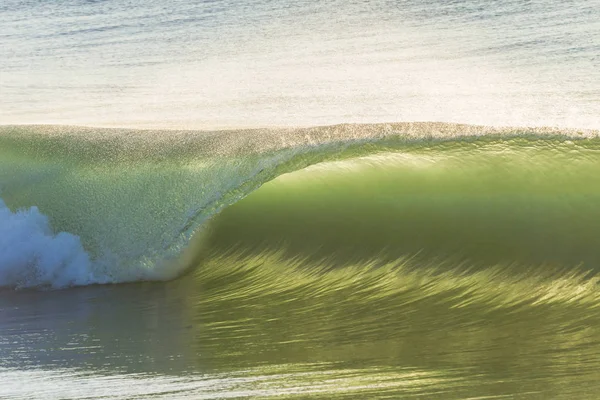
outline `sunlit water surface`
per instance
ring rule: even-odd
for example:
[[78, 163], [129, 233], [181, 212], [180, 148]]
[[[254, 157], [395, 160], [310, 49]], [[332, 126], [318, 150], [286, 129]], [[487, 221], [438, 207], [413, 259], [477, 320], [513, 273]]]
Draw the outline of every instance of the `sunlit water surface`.
[[[600, 235], [598, 142], [539, 139], [540, 131], [506, 131], [520, 140], [430, 143], [427, 134], [486, 136], [489, 132], [476, 126], [348, 127], [270, 134], [239, 131], [213, 136], [153, 133], [117, 131], [5, 128], [0, 132], [0, 220], [0, 240], [0, 260], [19, 263], [25, 247], [25, 271], [41, 259], [54, 267], [23, 274], [0, 266], [0, 333], [0, 399], [119, 398], [283, 398], [596, 399], [599, 391], [600, 351], [597, 239]], [[600, 3], [596, 1], [256, 1], [59, 1], [5, 0], [0, 3], [0, 124], [59, 124], [148, 128], [225, 128], [316, 125], [352, 122], [438, 121], [493, 125], [600, 128]], [[194, 252], [185, 275], [170, 281], [85, 286], [61, 290], [14, 290], [28, 286], [59, 286], [166, 278], [152, 269], [162, 253], [177, 252], [204, 219], [276, 176], [322, 161], [331, 162], [278, 178], [218, 215], [192, 242]], [[52, 228], [78, 236], [62, 236], [66, 270], [46, 235], [30, 246], [28, 234]], [[377, 142], [396, 133], [417, 132], [413, 145]], [[36, 205], [40, 211], [15, 212]]]

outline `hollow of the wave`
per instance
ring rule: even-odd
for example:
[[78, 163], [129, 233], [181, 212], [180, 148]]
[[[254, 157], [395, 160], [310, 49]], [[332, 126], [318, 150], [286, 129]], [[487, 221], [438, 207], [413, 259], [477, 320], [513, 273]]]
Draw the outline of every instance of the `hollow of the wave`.
[[377, 260], [384, 263], [409, 256], [415, 261], [425, 261], [452, 268], [459, 266], [482, 267], [497, 265], [543, 266], [565, 268], [579, 267], [589, 270], [596, 270], [600, 260], [597, 244], [600, 233], [600, 190], [594, 183], [600, 170], [600, 163], [593, 158], [554, 154], [550, 148], [529, 152], [492, 152], [446, 155], [392, 153], [319, 165], [279, 177], [221, 213], [212, 221], [206, 247], [219, 254], [235, 249], [252, 254], [284, 249], [285, 257], [326, 261], [327, 265], [338, 266], [369, 260]]

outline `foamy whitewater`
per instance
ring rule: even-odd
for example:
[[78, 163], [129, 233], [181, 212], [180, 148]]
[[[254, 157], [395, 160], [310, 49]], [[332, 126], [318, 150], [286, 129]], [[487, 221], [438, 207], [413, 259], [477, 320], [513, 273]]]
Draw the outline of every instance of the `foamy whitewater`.
[[39, 212], [36, 207], [11, 212], [0, 198], [0, 285], [17, 287], [48, 286], [55, 288], [100, 282], [91, 272], [89, 256], [84, 250], [78, 237], [68, 233], [62, 232], [55, 234], [49, 224], [48, 218]]
[[600, 236], [600, 3], [596, 0], [544, 1], [252, 1], [48, 1], [4, 0], [0, 10], [0, 398], [20, 399], [111, 398], [392, 398], [464, 399], [468, 398], [595, 399], [600, 388], [599, 240]]

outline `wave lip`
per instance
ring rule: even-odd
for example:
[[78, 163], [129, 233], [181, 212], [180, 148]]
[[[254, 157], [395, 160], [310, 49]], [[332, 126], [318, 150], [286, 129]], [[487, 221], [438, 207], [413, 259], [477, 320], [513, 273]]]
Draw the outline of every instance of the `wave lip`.
[[89, 256], [84, 249], [78, 236], [65, 232], [54, 234], [50, 225], [48, 218], [35, 207], [12, 212], [0, 198], [0, 286], [16, 288], [47, 287], [54, 289], [103, 282], [107, 279], [96, 276], [92, 271], [92, 263]]

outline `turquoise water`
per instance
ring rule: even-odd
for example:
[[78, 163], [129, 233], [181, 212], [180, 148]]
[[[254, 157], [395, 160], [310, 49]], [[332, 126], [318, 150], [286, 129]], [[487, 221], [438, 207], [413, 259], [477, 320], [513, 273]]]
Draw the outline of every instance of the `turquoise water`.
[[0, 398], [20, 399], [111, 398], [428, 398], [451, 399], [498, 398], [549, 399], [597, 398], [600, 353], [598, 275], [600, 140], [598, 133], [600, 16], [595, 2], [371, 2], [214, 1], [210, 2], [8, 1], [0, 4], [0, 328]]

